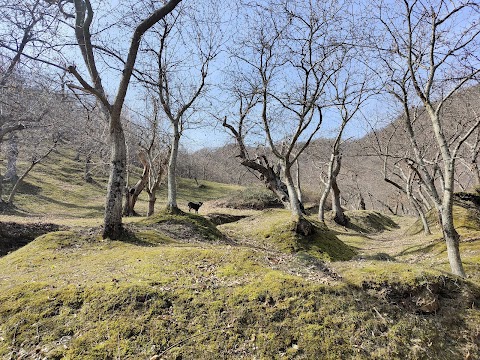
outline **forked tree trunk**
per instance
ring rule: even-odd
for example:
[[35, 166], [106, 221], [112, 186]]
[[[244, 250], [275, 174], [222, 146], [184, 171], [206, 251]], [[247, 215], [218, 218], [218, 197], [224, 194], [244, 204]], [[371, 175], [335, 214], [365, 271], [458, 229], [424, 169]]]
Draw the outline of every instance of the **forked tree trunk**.
[[327, 199], [329, 194], [330, 194], [332, 182], [332, 176], [336, 162], [336, 157], [335, 152], [331, 154], [327, 173], [327, 178], [325, 181], [321, 180], [325, 183], [325, 188], [322, 193], [319, 203], [318, 217], [321, 222], [325, 222], [325, 208]]
[[122, 220], [122, 207], [123, 193], [126, 183], [126, 146], [124, 134], [119, 117], [117, 121], [111, 121], [111, 131], [110, 135], [111, 149], [111, 170], [108, 185], [105, 210], [103, 238], [117, 239], [121, 236], [123, 231]]
[[137, 214], [134, 209], [134, 208], [139, 196], [145, 187], [148, 181], [150, 166], [148, 162], [144, 153], [140, 151], [139, 158], [143, 165], [143, 172], [141, 177], [134, 186], [128, 188], [127, 185], [127, 190], [125, 196], [125, 202], [123, 211], [123, 215], [128, 216], [136, 216]]
[[244, 159], [241, 163], [242, 165], [255, 171], [255, 173], [259, 174], [258, 178], [263, 182], [267, 189], [268, 189], [274, 193], [279, 201], [281, 202], [285, 209], [290, 209], [290, 202], [288, 190], [287, 186], [281, 179], [279, 175], [267, 161], [265, 157], [260, 158], [256, 161], [248, 159]]

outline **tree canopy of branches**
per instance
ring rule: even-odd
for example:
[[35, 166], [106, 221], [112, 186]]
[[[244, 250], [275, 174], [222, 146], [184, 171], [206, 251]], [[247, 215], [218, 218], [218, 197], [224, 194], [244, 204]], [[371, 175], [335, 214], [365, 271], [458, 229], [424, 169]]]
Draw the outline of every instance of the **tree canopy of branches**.
[[[405, 162], [421, 183], [438, 212], [452, 272], [461, 276], [465, 276], [459, 249], [459, 236], [453, 224], [453, 202], [455, 171], [455, 162], [463, 145], [480, 125], [480, 119], [472, 119], [458, 120], [453, 132], [447, 131], [445, 109], [448, 101], [461, 89], [474, 81], [480, 72], [480, 63], [477, 56], [480, 37], [478, 25], [480, 13], [479, 4], [466, 1], [455, 2], [443, 1], [412, 1], [404, 0], [385, 3], [379, 2], [380, 22], [384, 28], [383, 39], [377, 39], [377, 43], [381, 44], [379, 53], [384, 65], [390, 92], [398, 101], [403, 109], [404, 128], [410, 145], [409, 151], [404, 154]], [[435, 151], [431, 160], [425, 157], [425, 148], [421, 138], [422, 133], [416, 125], [419, 121], [419, 113], [422, 109], [429, 120], [429, 130], [434, 136]]]
[[111, 171], [109, 180], [105, 211], [103, 238], [118, 239], [122, 233], [122, 207], [123, 193], [126, 183], [125, 179], [126, 171], [126, 152], [125, 137], [121, 121], [121, 114], [132, 75], [143, 35], [159, 21], [171, 12], [182, 0], [173, 0], [169, 1], [159, 8], [155, 9], [142, 21], [133, 30], [128, 51], [124, 64], [116, 95], [112, 103], [108, 98], [96, 60], [95, 54], [97, 49], [93, 43], [91, 28], [94, 17], [94, 11], [90, 0], [74, 0], [75, 35], [86, 68], [90, 77], [91, 83], [78, 71], [76, 66], [71, 65], [67, 68], [80, 85], [71, 85], [94, 95], [102, 105], [103, 109], [109, 120], [109, 136], [111, 147]]
[[[239, 146], [242, 164], [257, 172], [268, 188], [275, 192], [284, 205], [291, 210], [294, 216], [302, 219], [302, 208], [292, 174], [292, 168], [296, 161], [319, 132], [323, 119], [323, 108], [327, 106], [326, 91], [332, 77], [339, 69], [338, 54], [344, 47], [341, 15], [344, 4], [337, 2], [321, 2], [317, 1], [306, 3], [277, 2], [273, 1], [254, 6], [247, 20], [251, 31], [240, 41], [234, 54], [238, 73], [233, 90], [238, 108], [237, 119], [234, 123], [230, 117], [225, 119], [223, 124], [234, 136]], [[266, 140], [267, 149], [279, 163], [279, 169], [275, 169], [275, 164], [269, 163], [265, 154], [249, 155], [246, 147], [247, 133], [260, 130]], [[257, 122], [253, 120], [257, 115], [260, 120]], [[281, 180], [280, 169], [283, 176]]]

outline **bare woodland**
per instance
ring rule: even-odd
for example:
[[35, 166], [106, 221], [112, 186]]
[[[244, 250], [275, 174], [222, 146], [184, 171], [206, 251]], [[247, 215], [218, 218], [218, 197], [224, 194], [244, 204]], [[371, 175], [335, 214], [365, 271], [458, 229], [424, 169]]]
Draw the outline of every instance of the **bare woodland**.
[[[330, 209], [337, 224], [349, 224], [344, 209], [374, 209], [394, 214], [417, 216], [422, 220], [425, 234], [430, 232], [426, 213], [436, 211], [447, 247], [452, 273], [465, 277], [459, 250], [459, 236], [453, 224], [453, 204], [456, 192], [472, 189], [480, 183], [479, 157], [480, 147], [480, 5], [466, 1], [378, 1], [353, 4], [348, 1], [309, 1], [266, 0], [225, 5], [213, 1], [209, 6], [178, 0], [159, 2], [144, 0], [112, 9], [92, 0], [26, 1], [16, 4], [0, 1], [5, 17], [0, 20], [0, 202], [3, 207], [14, 206], [15, 184], [10, 195], [2, 193], [2, 183], [23, 181], [32, 168], [59, 146], [72, 147], [85, 167], [85, 181], [92, 182], [96, 173], [108, 172], [103, 238], [118, 239], [123, 232], [122, 217], [135, 215], [135, 203], [142, 190], [149, 194], [149, 215], [154, 214], [157, 192], [162, 185], [168, 187], [168, 209], [178, 212], [176, 196], [177, 178], [185, 177], [251, 186], [260, 185], [270, 190], [299, 223], [298, 231], [306, 235], [311, 231], [304, 215], [306, 206], [318, 206], [318, 217], [322, 222]], [[220, 129], [231, 138], [225, 145], [191, 150], [184, 135], [208, 128]], [[17, 170], [17, 159], [29, 164]]]

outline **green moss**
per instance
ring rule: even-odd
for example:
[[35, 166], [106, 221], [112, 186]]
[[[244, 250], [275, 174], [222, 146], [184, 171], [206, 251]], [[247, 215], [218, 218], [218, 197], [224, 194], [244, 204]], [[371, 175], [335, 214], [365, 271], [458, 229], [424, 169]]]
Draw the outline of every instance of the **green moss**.
[[[164, 358], [197, 358], [200, 354], [204, 359], [233, 358], [318, 358], [327, 359], [350, 358], [367, 359], [432, 357], [457, 358], [466, 354], [466, 349], [478, 350], [474, 336], [466, 337], [462, 334], [474, 334], [479, 310], [470, 299], [445, 305], [445, 313], [430, 319], [399, 308], [400, 302], [392, 306], [391, 300], [362, 289], [360, 284], [366, 280], [394, 279], [398, 282], [410, 280], [392, 267], [387, 267], [379, 278], [373, 276], [386, 265], [372, 263], [359, 272], [357, 281], [342, 272], [346, 281], [331, 283], [308, 280], [268, 267], [264, 252], [252, 248], [202, 244], [202, 248], [161, 242], [160, 246], [148, 246], [141, 242], [103, 241], [73, 232], [56, 232], [37, 239], [21, 250], [0, 259], [0, 307], [0, 356], [27, 354], [48, 358], [81, 359], [116, 358], [128, 359], [149, 358], [157, 354]], [[146, 238], [153, 242], [154, 233], [147, 233]], [[471, 292], [462, 282], [457, 287]], [[424, 353], [416, 353], [419, 345]], [[455, 317], [446, 316], [455, 312]]]
[[220, 241], [224, 240], [224, 236], [216, 227], [212, 222], [202, 216], [193, 214], [180, 212], [177, 214], [173, 214], [167, 210], [163, 210], [152, 216], [141, 220], [138, 224], [142, 225], [165, 224], [179, 224], [191, 227], [193, 232], [200, 234], [204, 239], [212, 241]]
[[269, 190], [264, 187], [252, 187], [240, 190], [233, 193], [217, 201], [222, 207], [240, 209], [255, 209], [259, 210], [274, 207], [282, 207], [281, 203], [275, 195]]
[[285, 210], [272, 210], [261, 213], [260, 215], [247, 218], [234, 223], [222, 225], [219, 228], [242, 242], [245, 236], [248, 239], [252, 239], [257, 245], [268, 248], [272, 248], [278, 251], [289, 253], [293, 253], [304, 252], [319, 259], [326, 260], [346, 260], [350, 259], [355, 255], [355, 251], [337, 238], [334, 234], [321, 224], [312, 218], [307, 219], [313, 223], [315, 230], [313, 234], [309, 236], [301, 236], [295, 232], [295, 219], [293, 219], [290, 212]]
[[[454, 225], [457, 230], [460, 234], [468, 233], [472, 231], [480, 231], [480, 220], [479, 216], [480, 214], [478, 210], [457, 206], [453, 206]], [[428, 224], [431, 230], [434, 231], [440, 232], [438, 213], [435, 209], [431, 209], [426, 215]], [[411, 227], [406, 230], [405, 235], [415, 235], [423, 232], [423, 226], [420, 220], [417, 220]]]

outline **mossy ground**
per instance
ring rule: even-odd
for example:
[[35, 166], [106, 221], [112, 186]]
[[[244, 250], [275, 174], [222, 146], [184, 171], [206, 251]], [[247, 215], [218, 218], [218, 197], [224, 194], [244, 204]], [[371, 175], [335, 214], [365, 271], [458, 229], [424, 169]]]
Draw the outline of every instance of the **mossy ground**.
[[[0, 259], [0, 357], [7, 359], [47, 358], [52, 359], [192, 359], [196, 358], [259, 359], [480, 359], [480, 231], [468, 223], [463, 226], [461, 248], [469, 279], [465, 281], [449, 276], [444, 245], [437, 231], [430, 237], [403, 234], [414, 220], [361, 212], [348, 214], [357, 228], [341, 227], [328, 222], [329, 230], [310, 217], [317, 230], [310, 238], [300, 238], [293, 230], [293, 220], [288, 212], [280, 210], [242, 212], [249, 218], [216, 227], [200, 215], [159, 212], [153, 218], [127, 218], [125, 236], [119, 241], [102, 241], [99, 225], [104, 186], [83, 189], [66, 183], [71, 177], [81, 179], [81, 169], [72, 170], [76, 164], [60, 158], [55, 161], [63, 177], [50, 179], [43, 170], [29, 180], [37, 195], [44, 194], [46, 205], [33, 204], [27, 191], [18, 201], [19, 214], [0, 218], [30, 223], [32, 218], [21, 217], [32, 214], [66, 226], [67, 230], [49, 233]], [[192, 180], [180, 181], [180, 203], [220, 198], [235, 187], [200, 182], [207, 187], [198, 187]], [[421, 310], [425, 300], [433, 299], [439, 307], [433, 311]], [[199, 213], [231, 211], [205, 204]], [[61, 202], [57, 200], [59, 189], [72, 189]], [[146, 205], [141, 199], [139, 209]]]
[[[121, 241], [100, 241], [97, 235], [63, 231], [45, 235], [0, 261], [1, 286], [0, 303], [0, 354], [6, 358], [42, 356], [49, 358], [83, 359], [114, 358], [130, 359], [149, 358], [158, 355], [167, 359], [202, 357], [208, 359], [229, 358], [268, 358], [335, 359], [342, 358], [365, 359], [442, 358], [455, 359], [477, 350], [475, 341], [480, 334], [478, 324], [479, 314], [475, 302], [479, 300], [478, 289], [467, 284], [457, 287], [463, 294], [449, 294], [451, 304], [434, 315], [422, 315], [403, 305], [399, 296], [395, 299], [382, 293], [383, 288], [367, 288], [325, 276], [324, 281], [307, 279], [271, 268], [263, 252], [251, 248], [226, 245], [167, 243], [149, 244]], [[470, 299], [469, 304], [451, 300], [461, 295]], [[405, 286], [405, 298], [413, 288]]]

